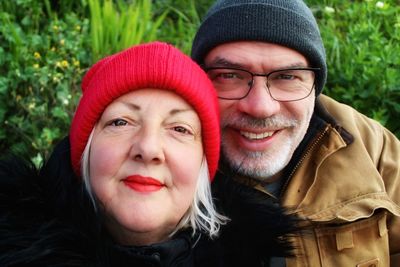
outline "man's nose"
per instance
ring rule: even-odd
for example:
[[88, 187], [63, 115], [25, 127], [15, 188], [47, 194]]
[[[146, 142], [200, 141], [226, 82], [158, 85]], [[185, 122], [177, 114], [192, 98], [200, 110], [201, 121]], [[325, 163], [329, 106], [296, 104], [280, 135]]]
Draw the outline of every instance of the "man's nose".
[[255, 76], [253, 81], [251, 90], [248, 95], [244, 98], [238, 101], [238, 109], [242, 112], [247, 114], [255, 118], [265, 118], [270, 117], [276, 114], [280, 109], [280, 102], [273, 99], [270, 94], [267, 86], [267, 82], [266, 77], [259, 77]]

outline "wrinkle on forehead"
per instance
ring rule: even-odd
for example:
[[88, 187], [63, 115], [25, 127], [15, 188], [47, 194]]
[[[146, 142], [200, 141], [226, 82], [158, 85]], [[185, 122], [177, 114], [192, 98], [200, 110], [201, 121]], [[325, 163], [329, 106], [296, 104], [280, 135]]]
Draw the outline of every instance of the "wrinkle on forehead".
[[226, 67], [239, 68], [248, 70], [261, 72], [265, 71], [267, 72], [272, 70], [299, 67], [308, 67], [309, 65], [307, 59], [301, 54], [295, 50], [279, 45], [270, 43], [260, 42], [242, 41], [244, 42], [237, 42], [221, 44], [210, 51], [205, 60], [207, 67]]

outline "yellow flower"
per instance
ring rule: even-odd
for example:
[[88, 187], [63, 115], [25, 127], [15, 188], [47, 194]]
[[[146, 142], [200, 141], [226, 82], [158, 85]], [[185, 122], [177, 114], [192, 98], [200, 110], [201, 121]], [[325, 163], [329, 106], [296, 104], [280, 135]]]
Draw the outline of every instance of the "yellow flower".
[[63, 39], [61, 39], [59, 43], [61, 43], [59, 44], [63, 46], [65, 44], [65, 40]]
[[39, 59], [41, 58], [41, 56], [39, 52], [34, 52], [34, 58]]
[[79, 32], [81, 30], [81, 26], [80, 25], [76, 25], [78, 26], [75, 26], [75, 30]]
[[72, 60], [73, 61], [73, 65], [76, 67], [79, 67], [80, 65], [80, 61], [75, 59], [74, 57]]
[[35, 104], [33, 101], [32, 104], [31, 102], [28, 106], [28, 109], [32, 110], [33, 109], [34, 109], [36, 105]]
[[56, 63], [56, 67], [65, 68], [69, 67], [69, 65], [68, 61], [64, 60], [60, 61], [57, 61]]
[[40, 67], [39, 64], [35, 64], [34, 63], [33, 68], [38, 69]]
[[61, 62], [61, 67], [66, 68], [70, 65], [69, 64], [68, 61], [64, 60], [62, 61]]
[[56, 51], [56, 49], [53, 45], [53, 48], [52, 46], [50, 50], [52, 51]]

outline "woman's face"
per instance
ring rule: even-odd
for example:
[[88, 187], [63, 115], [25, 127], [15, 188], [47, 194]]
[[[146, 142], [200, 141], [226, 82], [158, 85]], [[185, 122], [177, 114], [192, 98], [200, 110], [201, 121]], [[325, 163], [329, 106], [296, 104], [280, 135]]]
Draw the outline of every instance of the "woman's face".
[[173, 92], [156, 89], [142, 89], [124, 95], [113, 101], [105, 110], [95, 128], [90, 151], [90, 180], [93, 191], [106, 215], [106, 225], [110, 232], [117, 242], [126, 245], [144, 245], [165, 240], [174, 229], [191, 204], [194, 197], [199, 172], [203, 156], [201, 133], [201, 124], [196, 112], [187, 102]]

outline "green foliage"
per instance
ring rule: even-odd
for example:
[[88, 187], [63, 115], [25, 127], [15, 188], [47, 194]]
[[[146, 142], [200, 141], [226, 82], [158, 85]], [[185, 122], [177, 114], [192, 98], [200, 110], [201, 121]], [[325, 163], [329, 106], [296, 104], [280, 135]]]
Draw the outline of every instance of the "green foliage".
[[152, 2], [147, 0], [138, 0], [131, 3], [122, 0], [118, 0], [115, 5], [112, 0], [88, 0], [90, 11], [91, 24], [90, 22], [91, 44], [93, 62], [105, 56], [122, 50], [136, 44], [152, 41], [157, 39], [158, 29], [168, 13], [166, 9], [162, 14], [157, 17], [153, 17], [152, 6]]
[[167, 1], [159, 1], [157, 7], [158, 10], [162, 10], [167, 9], [171, 11], [166, 18], [164, 22], [161, 26], [160, 33], [160, 39], [168, 42], [174, 45], [182, 50], [185, 54], [190, 54], [192, 41], [197, 29], [200, 24], [201, 18], [198, 11], [202, 6], [203, 8], [208, 6], [208, 4], [204, 5], [203, 1], [196, 0], [178, 1], [171, 0]]
[[31, 158], [38, 164], [49, 154], [54, 144], [67, 134], [72, 116], [80, 95], [80, 82], [87, 67], [99, 58], [132, 45], [157, 39], [168, 41], [180, 47], [185, 47], [186, 52], [190, 52], [190, 44], [199, 20], [193, 0], [187, 9], [187, 1], [178, 1], [167, 0], [154, 2], [143, 0], [132, 1], [88, 0], [59, 1], [51, 0], [37, 1], [33, 0], [0, 1], [0, 124], [0, 150], [4, 154], [11, 152]]
[[[186, 53], [190, 53], [192, 40], [203, 15], [214, 0], [164, 0], [160, 1], [138, 0], [73, 0], [69, 1], [51, 0], [18, 0], [14, 1], [0, 1], [0, 152], [5, 153], [12, 152], [31, 158], [38, 164], [48, 155], [55, 143], [68, 134], [69, 125], [78, 100], [80, 96], [80, 82], [88, 66], [100, 58], [133, 45], [158, 39], [172, 43]], [[318, 20], [326, 48], [328, 65], [328, 81], [324, 92], [338, 100], [349, 104], [369, 116], [379, 121], [400, 137], [400, 27], [400, 4], [399, 0], [378, 1], [374, 0], [354, 1], [332, 0], [306, 0], [312, 8]]]
[[8, 1], [8, 6], [3, 6], [0, 15], [0, 123], [0, 150], [5, 153], [12, 152], [17, 154], [28, 155], [38, 162], [49, 153], [57, 140], [68, 133], [68, 126], [80, 94], [79, 84], [85, 67], [89, 64], [88, 60], [87, 45], [84, 40], [88, 30], [88, 20], [79, 18], [73, 13], [66, 14], [61, 18], [50, 19], [44, 10], [47, 8], [40, 2], [26, 0], [16, 2]]
[[400, 136], [400, 77], [400, 6], [398, 1], [346, 1], [338, 0], [324, 1], [323, 6], [320, 1], [309, 1], [317, 17], [326, 49], [328, 69], [328, 81], [325, 89], [325, 93], [337, 99], [354, 107], [368, 116], [374, 118], [393, 131], [399, 138]]

